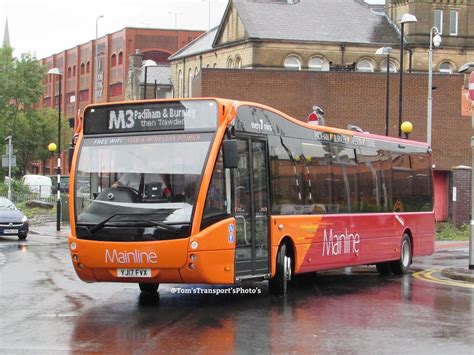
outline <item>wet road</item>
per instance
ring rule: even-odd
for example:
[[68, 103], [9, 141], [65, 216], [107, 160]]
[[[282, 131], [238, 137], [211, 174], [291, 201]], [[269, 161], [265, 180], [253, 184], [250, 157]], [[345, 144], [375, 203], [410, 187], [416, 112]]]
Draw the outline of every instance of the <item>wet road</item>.
[[[380, 277], [373, 267], [340, 270], [307, 278], [294, 285], [286, 298], [269, 297], [266, 283], [252, 283], [233, 288], [169, 285], [161, 286], [159, 298], [148, 299], [141, 297], [136, 284], [85, 284], [76, 277], [72, 268], [65, 238], [31, 235], [26, 242], [0, 238], [0, 353], [106, 352], [122, 353], [181, 352], [268, 352], [407, 353], [474, 354], [474, 288], [424, 281], [409, 275], [402, 277]], [[416, 269], [438, 269], [448, 266], [465, 266], [467, 262], [467, 249], [453, 246], [437, 252], [433, 257], [416, 259]], [[216, 292], [229, 292], [219, 296]]]

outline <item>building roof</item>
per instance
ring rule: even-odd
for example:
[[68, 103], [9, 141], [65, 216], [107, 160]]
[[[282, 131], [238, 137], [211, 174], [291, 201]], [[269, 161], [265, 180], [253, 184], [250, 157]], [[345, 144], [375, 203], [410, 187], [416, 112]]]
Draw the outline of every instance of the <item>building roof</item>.
[[5, 25], [4, 34], [3, 43], [3, 47], [11, 47], [10, 42], [9, 30], [8, 25], [8, 18], [6, 18]]
[[[171, 78], [171, 72], [170, 65], [159, 65], [155, 66], [151, 66], [147, 68], [147, 85], [154, 85], [156, 79], [157, 85], [172, 85]], [[143, 84], [144, 82], [144, 69], [140, 78], [140, 83]]]
[[288, 4], [286, 0], [234, 0], [233, 3], [243, 23], [250, 38], [260, 39], [321, 42], [339, 42], [369, 44], [387, 44], [398, 43], [399, 39], [398, 31], [383, 13], [373, 11], [369, 5], [357, 0], [301, 0], [293, 4]]
[[216, 27], [203, 34], [177, 52], [170, 56], [168, 60], [173, 60], [205, 52], [213, 49], [213, 43], [217, 34], [219, 27]]

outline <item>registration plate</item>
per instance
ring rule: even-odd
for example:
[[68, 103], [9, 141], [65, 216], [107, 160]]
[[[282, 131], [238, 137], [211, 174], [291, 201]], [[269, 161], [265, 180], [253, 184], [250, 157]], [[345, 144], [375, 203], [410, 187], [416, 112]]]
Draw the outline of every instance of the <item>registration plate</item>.
[[117, 269], [117, 277], [128, 278], [150, 278], [151, 276], [151, 269]]
[[4, 234], [18, 234], [18, 229], [5, 229], [4, 232]]

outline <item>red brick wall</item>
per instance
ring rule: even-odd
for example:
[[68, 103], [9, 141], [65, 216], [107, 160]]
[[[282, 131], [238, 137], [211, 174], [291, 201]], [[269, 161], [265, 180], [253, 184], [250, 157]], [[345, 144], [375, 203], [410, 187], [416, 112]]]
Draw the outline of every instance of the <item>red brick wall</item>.
[[[192, 91], [201, 96], [214, 96], [233, 99], [254, 101], [274, 107], [296, 118], [305, 119], [314, 104], [320, 106], [326, 111], [326, 125], [344, 128], [349, 123], [355, 124], [372, 133], [384, 134], [385, 113], [386, 76], [382, 73], [311, 72], [305, 71], [297, 72], [261, 70], [202, 69], [197, 89]], [[470, 149], [471, 121], [469, 117], [461, 117], [461, 88], [463, 84], [463, 75], [434, 75], [433, 86], [437, 88], [433, 92], [433, 136], [432, 140], [434, 161], [437, 169], [450, 170], [453, 166], [464, 165], [470, 166]], [[426, 74], [404, 74], [404, 92], [403, 119], [412, 121], [415, 129], [409, 138], [417, 140], [426, 140], [427, 92], [428, 83]], [[398, 132], [398, 105], [399, 77], [397, 73], [390, 76], [390, 135], [396, 136]]]
[[464, 167], [458, 167], [452, 170], [452, 183], [453, 189], [456, 188], [456, 201], [452, 201], [452, 221], [455, 226], [458, 227], [465, 223], [469, 223], [470, 212], [470, 199], [471, 169]]

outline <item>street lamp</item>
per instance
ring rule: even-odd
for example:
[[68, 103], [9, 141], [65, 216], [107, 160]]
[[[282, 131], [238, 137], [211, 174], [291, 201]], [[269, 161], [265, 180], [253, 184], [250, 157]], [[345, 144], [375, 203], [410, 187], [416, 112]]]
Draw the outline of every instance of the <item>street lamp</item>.
[[429, 65], [428, 89], [427, 110], [427, 142], [431, 147], [432, 129], [432, 77], [433, 55], [433, 47], [439, 47], [441, 43], [441, 37], [438, 28], [434, 26], [430, 31], [429, 56]]
[[399, 96], [399, 114], [398, 121], [399, 133], [399, 137], [401, 137], [402, 133], [401, 129], [402, 119], [403, 99], [402, 101], [403, 95], [403, 76], [404, 68], [403, 61], [404, 55], [403, 57], [404, 45], [404, 25], [408, 23], [413, 23], [417, 22], [416, 16], [409, 14], [403, 14], [400, 19], [399, 22], [401, 26], [401, 33], [400, 56], [400, 73]]
[[9, 143], [8, 144], [7, 148], [8, 160], [8, 198], [11, 202], [12, 199], [11, 192], [11, 177], [12, 157], [12, 148], [13, 150], [12, 143], [12, 136], [10, 135], [6, 137], [4, 141]]
[[[474, 271], [474, 171], [473, 173], [474, 165], [474, 107], [472, 107], [472, 115], [471, 120], [472, 124], [471, 143], [472, 156], [471, 169], [471, 211], [470, 232], [469, 255], [469, 269]], [[469, 71], [473, 72], [474, 68], [474, 62], [470, 62], [461, 66], [458, 73], [463, 73]], [[471, 101], [471, 106], [473, 106], [472, 103]]]
[[104, 18], [104, 15], [100, 15], [96, 17], [96, 35], [95, 37], [97, 41], [98, 35], [98, 25], [99, 19]]
[[177, 29], [177, 21], [178, 15], [179, 15], [183, 14], [179, 12], [168, 12], [169, 14], [174, 15], [175, 19], [175, 29]]
[[404, 121], [400, 127], [401, 131], [404, 133], [405, 137], [405, 139], [407, 139], [409, 138], [409, 134], [413, 131], [413, 124], [409, 121]]
[[[152, 66], [156, 67], [157, 65], [157, 63], [155, 61], [148, 59], [143, 62], [142, 68], [144, 68], [144, 90], [143, 99], [146, 99], [147, 97], [147, 75], [148, 67], [152, 67]], [[156, 94], [155, 92], [155, 96], [156, 98]]]
[[58, 149], [57, 158], [57, 220], [56, 227], [57, 231], [60, 231], [61, 204], [60, 186], [61, 166], [61, 84], [62, 74], [58, 68], [53, 68], [48, 71], [48, 74], [55, 76], [58, 76], [59, 82], [59, 88], [58, 93], [59, 91], [58, 115], [58, 142], [57, 151]]
[[382, 47], [378, 49], [377, 49], [376, 53], [374, 54], [383, 56], [385, 55], [387, 56], [386, 61], [386, 108], [385, 129], [385, 135], [388, 136], [389, 134], [389, 83], [390, 61], [390, 56], [392, 52], [393, 51], [391, 47]]

